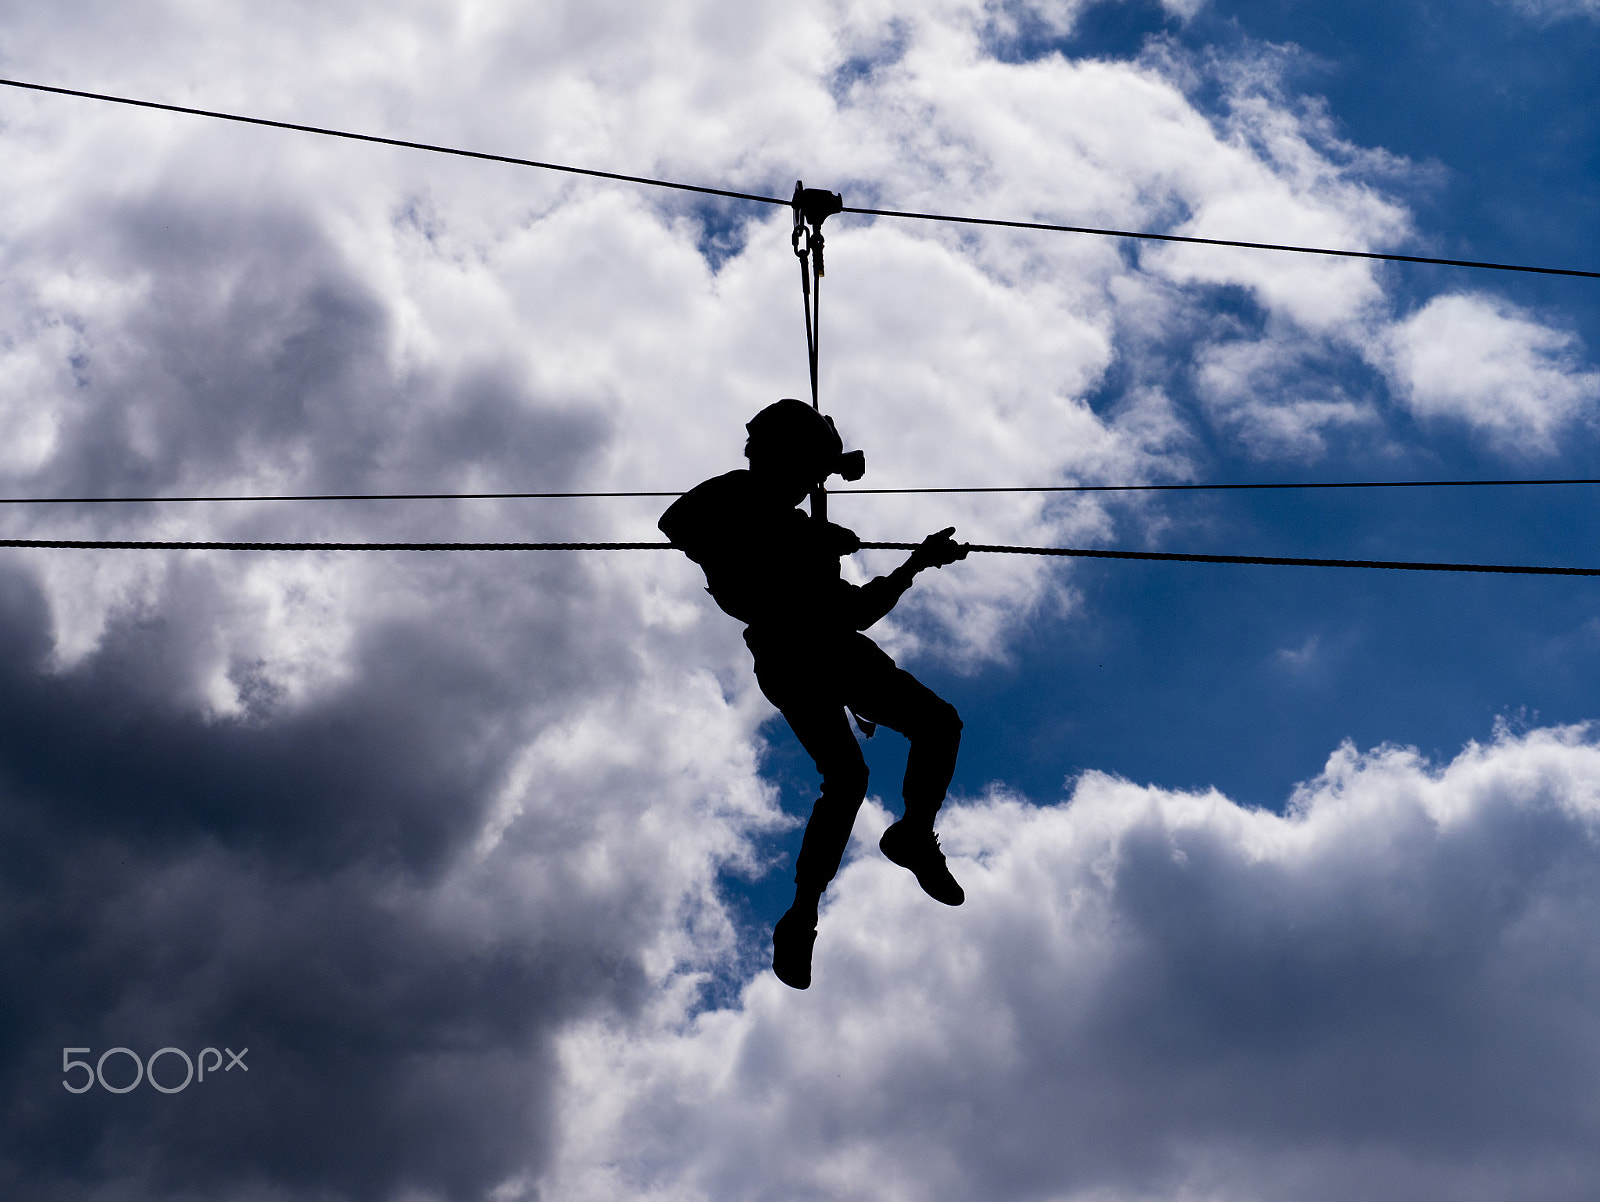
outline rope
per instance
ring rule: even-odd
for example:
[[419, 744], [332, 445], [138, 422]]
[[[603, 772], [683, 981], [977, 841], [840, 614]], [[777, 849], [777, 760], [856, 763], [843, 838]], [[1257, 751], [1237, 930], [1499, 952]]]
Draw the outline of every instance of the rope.
[[[479, 552], [673, 550], [673, 544], [660, 542], [274, 542], [49, 539], [0, 539], [0, 548], [137, 550], [200, 550], [278, 552]], [[1321, 567], [1561, 576], [1600, 576], [1600, 568], [1293, 557], [1247, 556], [973, 544], [962, 544], [968, 552], [1131, 560], [1277, 566]], [[908, 542], [861, 542], [862, 549], [913, 550], [921, 544]]]
[[[1423, 571], [1574, 576], [1600, 576], [1600, 568], [1583, 568], [1348, 559], [1220, 555], [1126, 551], [1074, 548], [1050, 548], [965, 544], [968, 551], [973, 552], [1132, 560], [1283, 566], [1379, 569]], [[895, 542], [861, 542], [863, 549], [914, 549], [920, 544]]]
[[[304, 133], [491, 162], [533, 168], [772, 205], [787, 205], [792, 202], [771, 196], [490, 153], [291, 122], [0, 78], [1, 86]], [[844, 207], [841, 212], [869, 216], [1204, 245], [1583, 278], [1600, 279], [1596, 271], [1316, 247], [1037, 222], [861, 207]]]

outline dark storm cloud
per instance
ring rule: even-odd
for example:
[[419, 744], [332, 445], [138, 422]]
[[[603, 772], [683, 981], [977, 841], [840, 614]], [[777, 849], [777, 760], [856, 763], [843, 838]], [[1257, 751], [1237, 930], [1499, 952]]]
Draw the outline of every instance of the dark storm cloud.
[[[620, 923], [590, 925], [578, 898], [569, 914], [549, 907], [525, 930], [451, 919], [441, 912], [439, 872], [478, 823], [508, 749], [494, 711], [506, 701], [470, 648], [435, 629], [392, 629], [369, 638], [354, 685], [293, 713], [208, 721], [163, 700], [155, 671], [171, 640], [160, 622], [118, 622], [99, 654], [57, 677], [40, 672], [49, 643], [44, 602], [24, 575], [9, 569], [0, 580], [0, 732], [0, 884], [5, 981], [5, 1178], [9, 1197], [218, 1197], [253, 1183], [379, 1199], [405, 1184], [471, 1195], [538, 1157], [549, 1137], [550, 1037], [558, 1022], [599, 1005], [631, 1007], [644, 978]], [[250, 1047], [250, 1077], [234, 1071], [175, 1095], [69, 1096], [58, 1081], [62, 1046], [180, 1048]]]
[[52, 239], [13, 259], [76, 257], [107, 291], [132, 291], [137, 297], [98, 322], [95, 315], [66, 315], [78, 328], [73, 364], [79, 388], [61, 452], [52, 458], [50, 472], [64, 489], [136, 492], [178, 481], [224, 477], [266, 465], [274, 453], [315, 445], [329, 453], [326, 470], [358, 468], [378, 449], [369, 438], [353, 436], [371, 421], [375, 395], [385, 382], [385, 314], [303, 215], [285, 210], [227, 209], [168, 194], [115, 205], [101, 203], [55, 229]]

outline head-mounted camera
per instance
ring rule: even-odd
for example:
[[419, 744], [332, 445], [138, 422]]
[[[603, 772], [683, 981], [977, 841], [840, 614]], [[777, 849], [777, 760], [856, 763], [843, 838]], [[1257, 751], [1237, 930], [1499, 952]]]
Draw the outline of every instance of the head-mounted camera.
[[[834, 458], [828, 469], [828, 474], [839, 474], [844, 480], [852, 482], [861, 479], [865, 471], [865, 461], [864, 452], [860, 450], [845, 452], [841, 450]], [[835, 440], [842, 449], [842, 439], [838, 438], [835, 423], [831, 416], [823, 415], [830, 430], [834, 432]]]

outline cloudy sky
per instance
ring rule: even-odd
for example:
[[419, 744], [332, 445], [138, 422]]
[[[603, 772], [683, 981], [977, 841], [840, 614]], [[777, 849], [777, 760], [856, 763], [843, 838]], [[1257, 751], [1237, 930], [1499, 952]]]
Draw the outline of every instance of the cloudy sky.
[[[903, 740], [872, 739], [873, 793], [823, 912], [813, 989], [788, 991], [766, 967], [815, 773], [755, 685], [739, 632], [676, 553], [284, 554], [5, 550], [0, 576], [0, 1194], [45, 1202], [412, 1202], [537, 1199], [1251, 1200], [1593, 1198], [1600, 1158], [1600, 595], [1591, 581], [977, 556], [927, 576], [873, 636], [959, 708], [967, 728], [943, 837], [969, 901], [946, 911], [874, 849], [896, 809]], [[0, 76], [783, 196], [799, 177], [854, 204], [1595, 269], [1600, 249], [1600, 6], [1593, 0], [925, 0], [197, 4], [173, 0], [0, 0]], [[808, 384], [786, 211], [0, 88], [0, 495], [11, 497], [530, 490], [678, 490], [738, 465], [745, 419]], [[1600, 286], [1588, 281], [844, 217], [829, 222], [821, 394], [878, 487], [1600, 476]], [[1209, 552], [1600, 565], [1592, 487], [836, 498], [831, 514], [869, 539], [908, 540], [951, 523], [969, 541]], [[662, 499], [0, 506], [7, 538], [653, 540]], [[174, 1093], [155, 1090], [116, 1049], [249, 1052]], [[847, 566], [861, 580], [896, 561], [873, 552]], [[153, 1080], [175, 1088], [183, 1058], [164, 1053]]]

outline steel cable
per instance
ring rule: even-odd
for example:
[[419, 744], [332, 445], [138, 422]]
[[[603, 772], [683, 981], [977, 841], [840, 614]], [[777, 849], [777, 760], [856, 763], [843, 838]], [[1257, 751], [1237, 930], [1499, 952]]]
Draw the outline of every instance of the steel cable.
[[[1, 86], [328, 137], [688, 192], [763, 204], [789, 206], [790, 200], [772, 196], [589, 168], [331, 128], [2, 78]], [[1040, 222], [865, 207], [845, 206], [841, 212], [877, 217], [1191, 244], [1572, 277], [1600, 279], [1597, 271], [1368, 251], [1317, 247]]]
[[[829, 489], [830, 496], [853, 495], [1057, 493], [1104, 493], [1127, 492], [1296, 490], [1575, 485], [1600, 485], [1600, 478], [1529, 478], [1523, 479], [1225, 483], [1104, 484], [996, 486], [839, 487]], [[268, 494], [0, 497], [0, 505], [137, 504], [155, 503], [449, 500], [669, 498], [684, 496], [684, 490], [633, 490], [629, 491], [536, 491]]]

